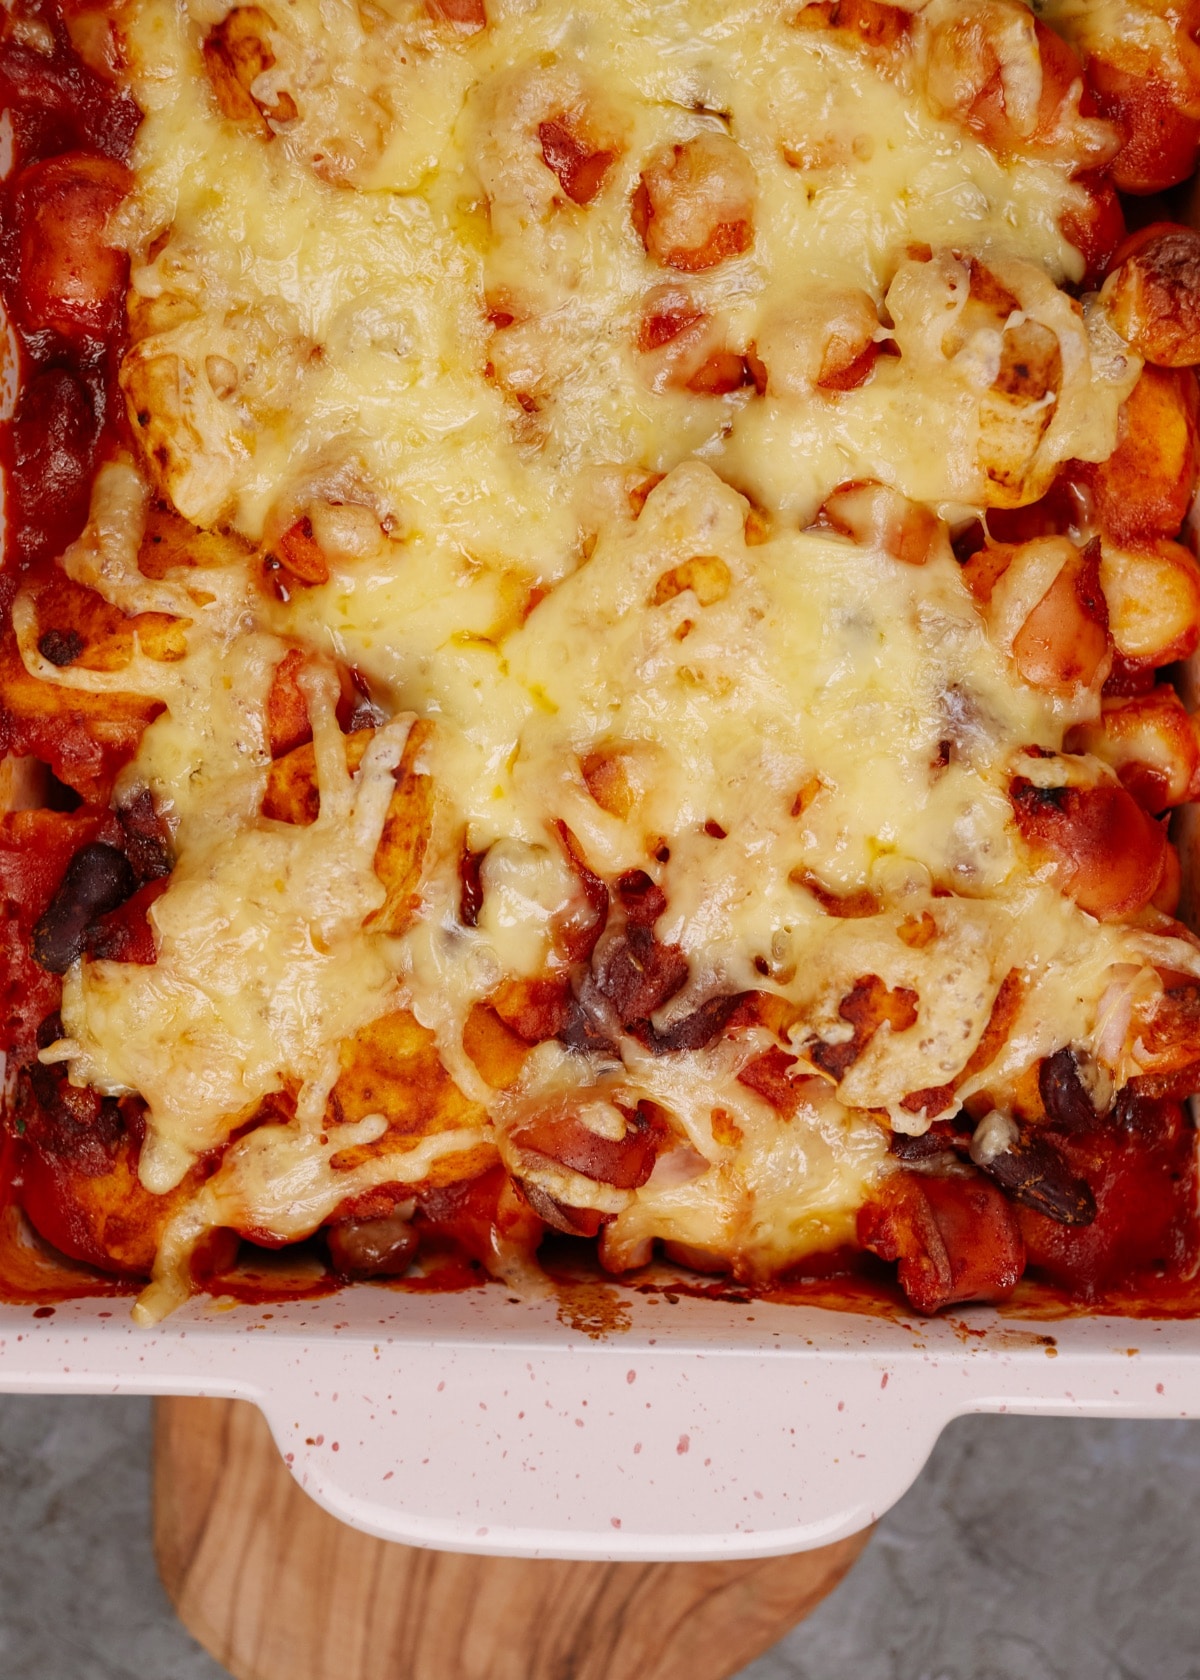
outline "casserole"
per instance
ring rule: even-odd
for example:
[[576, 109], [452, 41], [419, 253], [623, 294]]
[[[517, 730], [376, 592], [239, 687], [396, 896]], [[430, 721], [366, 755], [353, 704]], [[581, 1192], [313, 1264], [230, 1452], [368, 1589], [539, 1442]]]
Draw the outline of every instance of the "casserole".
[[[727, 48], [759, 103], [720, 64], [619, 93], [631, 59], [623, 13], [605, 35], [498, 5], [179, 15], [149, 0], [105, 37], [103, 11], [67, 13], [95, 76], [126, 52], [146, 121], [135, 152], [124, 95], [105, 106], [97, 151], [58, 151], [15, 177], [23, 352], [114, 426], [62, 575], [33, 572], [11, 601], [3, 714], [10, 752], [41, 758], [54, 772], [8, 823], [26, 996], [15, 997], [16, 1096], [9, 1131], [20, 1198], [35, 1225], [76, 1257], [123, 1276], [154, 1275], [137, 1308], [144, 1324], [207, 1287], [239, 1290], [229, 1234], [268, 1248], [324, 1231], [337, 1270], [398, 1271], [432, 1243], [468, 1232], [486, 1202], [481, 1258], [514, 1286], [544, 1228], [598, 1237], [612, 1271], [645, 1268], [656, 1242], [699, 1268], [758, 1287], [855, 1237], [924, 1309], [1010, 1294], [1027, 1256], [1093, 1294], [1124, 1269], [1190, 1267], [1191, 1136], [1177, 1103], [1195, 1080], [1197, 950], [1173, 920], [1175, 857], [1156, 818], [1189, 798], [1200, 762], [1191, 722], [1154, 670], [1195, 645], [1192, 558], [1173, 541], [1191, 494], [1196, 302], [1187, 230], [1154, 229], [1119, 256], [1111, 169], [1146, 191], [1153, 162], [1139, 153], [1139, 112], [1105, 71], [1093, 94], [1064, 42], [1014, 2], [807, 5]], [[836, 183], [847, 173], [870, 211], [890, 192], [894, 95], [910, 117], [900, 170], [919, 167], [906, 245], [883, 222], [863, 241], [881, 300], [810, 276], [786, 309], [787, 261], [840, 262]], [[123, 421], [99, 357], [120, 347], [117, 229], [132, 256]], [[837, 146], [809, 149], [813, 87], [861, 97]], [[730, 40], [721, 8], [654, 25], [694, 25], [698, 41]], [[21, 46], [56, 63], [59, 36], [35, 12]], [[612, 343], [615, 297], [637, 306], [630, 342]], [[42, 496], [33, 553], [68, 516]], [[639, 435], [638, 475], [605, 464]], [[459, 621], [480, 579], [492, 618]], [[787, 215], [831, 191], [798, 238]], [[75, 387], [52, 358], [63, 341], [76, 352]]]

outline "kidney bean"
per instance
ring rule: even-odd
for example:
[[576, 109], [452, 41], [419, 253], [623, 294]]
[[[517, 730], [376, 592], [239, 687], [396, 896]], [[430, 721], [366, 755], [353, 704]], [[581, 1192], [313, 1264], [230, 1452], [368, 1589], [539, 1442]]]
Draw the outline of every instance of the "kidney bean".
[[975, 1164], [1001, 1187], [1011, 1200], [1064, 1225], [1086, 1226], [1096, 1219], [1096, 1203], [1088, 1183], [1073, 1173], [1063, 1155], [1049, 1139], [1037, 1133], [1024, 1131], [1011, 1147], [988, 1159], [977, 1159]]
[[1040, 1063], [1038, 1075], [1039, 1091], [1050, 1123], [1055, 1129], [1069, 1133], [1085, 1132], [1095, 1127], [1098, 1118], [1079, 1075], [1076, 1058], [1070, 1048], [1063, 1048]]
[[397, 1214], [379, 1218], [343, 1221], [327, 1226], [325, 1234], [333, 1267], [340, 1276], [354, 1278], [403, 1275], [415, 1257], [419, 1244], [419, 1237], [409, 1221]]
[[64, 973], [82, 953], [89, 925], [98, 917], [116, 908], [133, 894], [137, 881], [126, 857], [113, 846], [94, 841], [75, 854], [60, 885], [32, 934], [32, 954], [41, 967], [53, 973]]

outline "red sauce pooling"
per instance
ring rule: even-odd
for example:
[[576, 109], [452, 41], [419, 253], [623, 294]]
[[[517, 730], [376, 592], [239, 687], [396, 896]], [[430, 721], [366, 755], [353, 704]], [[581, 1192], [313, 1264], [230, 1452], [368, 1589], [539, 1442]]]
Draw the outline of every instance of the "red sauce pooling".
[[86, 65], [72, 46], [61, 6], [37, 0], [0, 17], [0, 108], [7, 111], [12, 134], [12, 167], [0, 185], [0, 298], [18, 351], [18, 400], [12, 423], [0, 426], [0, 462], [6, 478], [8, 526], [0, 585], [0, 606], [8, 608], [18, 573], [61, 552], [85, 524], [94, 472], [115, 432], [119, 403], [115, 380], [125, 342], [123, 302], [127, 264], [122, 256], [97, 244], [95, 237], [129, 185], [126, 167], [140, 116], [137, 106], [115, 83]]
[[[96, 469], [116, 437], [121, 409], [116, 377], [126, 340], [124, 307], [128, 260], [105, 242], [106, 224], [131, 184], [127, 163], [141, 114], [104, 65], [117, 51], [104, 11], [68, 10], [56, 0], [19, 0], [0, 16], [0, 109], [3, 113], [7, 169], [0, 181], [0, 377], [17, 391], [13, 416], [0, 422], [0, 472], [3, 476], [5, 521], [0, 569], [0, 637], [8, 631], [7, 616], [21, 577], [32, 568], [48, 566], [85, 525]], [[51, 739], [71, 739], [72, 721], [64, 715], [32, 741], [0, 710], [0, 752], [31, 753], [55, 764]], [[36, 985], [39, 1018], [58, 1007], [58, 980], [14, 961], [10, 981], [22, 991], [27, 1016]], [[10, 845], [5, 854], [9, 905], [35, 901], [37, 859]], [[89, 68], [71, 42], [69, 19], [101, 68]], [[7, 1018], [0, 1040], [8, 1050], [17, 1046]]]

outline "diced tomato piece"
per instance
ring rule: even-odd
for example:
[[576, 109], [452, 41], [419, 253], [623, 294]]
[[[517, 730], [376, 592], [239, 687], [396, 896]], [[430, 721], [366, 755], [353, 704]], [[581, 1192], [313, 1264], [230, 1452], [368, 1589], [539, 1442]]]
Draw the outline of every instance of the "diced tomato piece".
[[898, 1262], [898, 1281], [911, 1303], [920, 1312], [933, 1313], [954, 1302], [1001, 1300], [1011, 1293], [1024, 1271], [1025, 1251], [1016, 1214], [1002, 1192], [978, 1176], [940, 1177], [901, 1170], [890, 1177], [858, 1216], [858, 1242], [885, 1260]]
[[1178, 1103], [1135, 1097], [1125, 1105], [1124, 1123], [1056, 1139], [1073, 1170], [1088, 1182], [1096, 1202], [1097, 1218], [1087, 1227], [1067, 1227], [1023, 1207], [1018, 1215], [1031, 1267], [1085, 1299], [1151, 1271], [1179, 1272], [1195, 1249], [1196, 1233], [1192, 1210], [1195, 1188], [1194, 1136]]
[[81, 153], [69, 153], [31, 166], [19, 179], [16, 189], [17, 214], [21, 225], [18, 300], [25, 321], [35, 330], [50, 329], [73, 343], [104, 340], [119, 323], [129, 258], [107, 240], [107, 223], [131, 186], [132, 178], [124, 166], [107, 158]]
[[564, 192], [571, 201], [580, 206], [589, 205], [600, 192], [616, 155], [614, 151], [593, 146], [565, 116], [541, 122], [538, 133], [545, 163], [557, 176]]
[[434, 21], [447, 24], [460, 33], [473, 34], [483, 30], [488, 23], [484, 0], [426, 0], [426, 11]]
[[455, 1246], [486, 1267], [506, 1257], [528, 1257], [536, 1251], [545, 1227], [518, 1193], [504, 1168], [498, 1165], [476, 1178], [428, 1191], [420, 1198], [415, 1218], [418, 1231], [450, 1240]]
[[578, 1116], [564, 1109], [538, 1116], [522, 1123], [511, 1134], [512, 1143], [531, 1156], [539, 1156], [591, 1180], [625, 1190], [639, 1189], [649, 1178], [668, 1129], [653, 1104], [644, 1102], [632, 1113], [626, 1115], [625, 1135], [618, 1140], [591, 1130]]

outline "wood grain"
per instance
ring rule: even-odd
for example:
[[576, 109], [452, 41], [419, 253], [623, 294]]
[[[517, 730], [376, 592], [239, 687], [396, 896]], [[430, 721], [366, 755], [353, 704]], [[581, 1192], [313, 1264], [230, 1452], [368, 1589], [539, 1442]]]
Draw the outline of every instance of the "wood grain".
[[839, 1582], [865, 1546], [870, 1531], [821, 1550], [786, 1558], [699, 1564], [614, 1564], [487, 1558], [420, 1550], [368, 1537], [328, 1516], [299, 1488], [283, 1465], [260, 1412], [245, 1402], [174, 1397], [157, 1401], [154, 1468], [156, 1556], [164, 1583], [185, 1626], [239, 1680], [633, 1680], [724, 1680], [777, 1641]]

